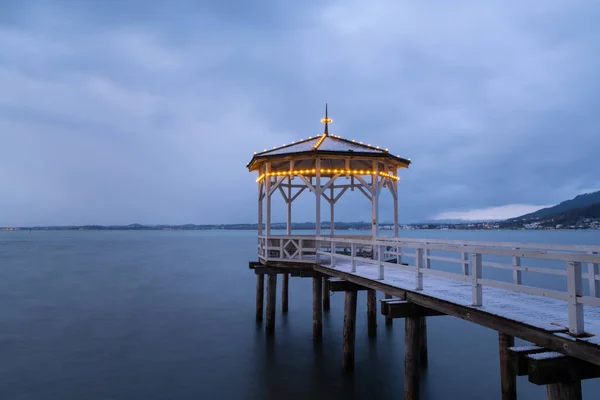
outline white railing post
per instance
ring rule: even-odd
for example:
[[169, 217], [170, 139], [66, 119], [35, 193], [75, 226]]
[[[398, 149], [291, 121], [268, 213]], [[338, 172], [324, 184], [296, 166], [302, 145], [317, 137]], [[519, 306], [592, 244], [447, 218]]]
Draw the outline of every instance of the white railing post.
[[268, 261], [269, 259], [269, 240], [270, 240], [268, 236], [266, 236], [265, 239], [265, 260]]
[[330, 267], [335, 267], [335, 262], [336, 246], [334, 241], [331, 241], [330, 243], [331, 257]]
[[356, 243], [352, 242], [351, 245], [351, 272], [355, 273], [356, 271]]
[[402, 256], [401, 258], [402, 248], [398, 246], [396, 247], [397, 259], [396, 261], [399, 266], [402, 262]]
[[473, 253], [472, 256], [472, 306], [482, 306], [482, 286], [479, 280], [482, 279], [482, 255], [479, 253]]
[[416, 263], [415, 261], [416, 269], [416, 284], [415, 286], [416, 290], [423, 290], [423, 275], [421, 271], [423, 267], [423, 249], [421, 248], [417, 248], [416, 251]]
[[583, 303], [578, 302], [578, 297], [583, 296], [582, 285], [582, 273], [581, 262], [571, 261], [567, 263], [567, 286], [569, 299], [568, 304], [569, 332], [573, 335], [580, 335], [584, 333]]
[[303, 239], [299, 239], [299, 259], [302, 260], [303, 256]]
[[[513, 282], [516, 284], [521, 285], [522, 283], [522, 271], [519, 269], [514, 269], [513, 272]], [[520, 268], [521, 264], [521, 257], [515, 255], [515, 256], [512, 257], [512, 264], [515, 268], [516, 267]], [[519, 248], [515, 248], [515, 250], [519, 250]]]
[[430, 269], [431, 267], [431, 259], [430, 261], [431, 250], [429, 249], [425, 249], [424, 258], [424, 266], [426, 269]]
[[279, 241], [279, 258], [281, 259], [285, 259], [284, 250], [283, 252], [284, 246], [284, 240], [280, 238]]
[[467, 252], [462, 252], [462, 261], [463, 259], [462, 265], [462, 269], [463, 275], [468, 276], [469, 274], [469, 256]]
[[375, 245], [377, 246], [373, 248], [377, 248], [377, 257], [379, 269], [379, 273], [378, 277], [379, 281], [384, 279], [384, 267], [382, 263], [382, 260], [383, 246]]
[[[589, 274], [588, 278], [590, 293], [590, 297], [600, 297], [600, 281], [596, 280], [599, 274], [599, 263], [588, 263], [588, 270]], [[598, 255], [598, 252], [589, 252], [593, 255]]]

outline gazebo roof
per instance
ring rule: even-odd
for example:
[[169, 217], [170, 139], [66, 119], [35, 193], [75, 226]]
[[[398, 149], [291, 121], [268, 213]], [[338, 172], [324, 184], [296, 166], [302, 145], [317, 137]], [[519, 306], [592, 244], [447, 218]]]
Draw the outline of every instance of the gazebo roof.
[[333, 121], [327, 117], [327, 110], [326, 115], [322, 120], [325, 124], [325, 131], [323, 134], [296, 142], [260, 152], [255, 153], [247, 166], [249, 170], [255, 169], [256, 164], [263, 160], [268, 159], [292, 156], [304, 156], [312, 157], [332, 155], [334, 156], [355, 157], [383, 158], [392, 159], [407, 168], [410, 163], [410, 159], [406, 159], [389, 153], [388, 149], [382, 149], [378, 146], [373, 146], [352, 140], [350, 140], [334, 135], [328, 134], [328, 123]]

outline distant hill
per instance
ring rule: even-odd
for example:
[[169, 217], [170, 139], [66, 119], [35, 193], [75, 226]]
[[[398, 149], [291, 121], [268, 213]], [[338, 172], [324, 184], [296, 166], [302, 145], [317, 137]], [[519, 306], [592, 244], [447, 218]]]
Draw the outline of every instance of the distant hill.
[[555, 206], [541, 209], [532, 213], [526, 214], [522, 216], [510, 219], [511, 220], [525, 220], [536, 219], [552, 215], [559, 213], [586, 207], [600, 202], [600, 191], [579, 195], [572, 199], [564, 201]]
[[500, 228], [573, 228], [598, 229], [600, 226], [600, 191], [576, 196], [575, 198], [562, 202], [555, 206], [542, 209], [519, 217], [508, 219], [500, 224]]

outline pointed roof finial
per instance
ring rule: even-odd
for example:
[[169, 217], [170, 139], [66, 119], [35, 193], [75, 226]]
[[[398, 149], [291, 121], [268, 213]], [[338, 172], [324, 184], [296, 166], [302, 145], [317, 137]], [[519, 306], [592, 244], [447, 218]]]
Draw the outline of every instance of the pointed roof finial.
[[328, 118], [328, 111], [327, 102], [326, 105], [326, 109], [325, 118], [322, 118], [320, 122], [325, 124], [324, 133], [325, 136], [328, 136], [328, 123], [334, 122], [331, 120], [333, 119]]

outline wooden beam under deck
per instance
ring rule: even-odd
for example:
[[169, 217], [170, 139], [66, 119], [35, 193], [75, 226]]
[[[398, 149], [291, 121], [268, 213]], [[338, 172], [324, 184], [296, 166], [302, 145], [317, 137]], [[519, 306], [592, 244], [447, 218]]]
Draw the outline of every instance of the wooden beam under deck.
[[332, 292], [340, 292], [353, 291], [368, 290], [368, 288], [363, 286], [358, 285], [355, 283], [347, 281], [340, 279], [334, 278], [332, 279], [327, 279], [326, 281], [328, 286], [328, 290]]
[[538, 385], [547, 385], [559, 383], [568, 383], [575, 382], [586, 379], [600, 378], [600, 366], [596, 365], [571, 357], [555, 352], [546, 351], [526, 356], [528, 359], [528, 371], [529, 381]]
[[435, 316], [442, 316], [447, 314], [441, 312], [399, 299], [385, 299], [381, 300], [381, 313], [387, 317], [392, 318], [411, 318]]
[[[417, 291], [408, 290], [389, 285], [377, 280], [370, 279], [319, 265], [314, 265], [314, 270], [322, 274], [346, 280], [371, 289], [387, 293], [393, 296], [404, 298], [412, 303], [472, 322], [476, 324], [508, 334], [539, 345], [545, 348], [560, 352], [600, 366], [600, 347], [584, 340], [575, 340], [571, 337], [555, 335], [556, 331], [549, 331], [495, 315], [484, 311], [476, 307], [460, 305], [444, 300], [421, 294]], [[568, 331], [565, 327], [564, 332]]]

